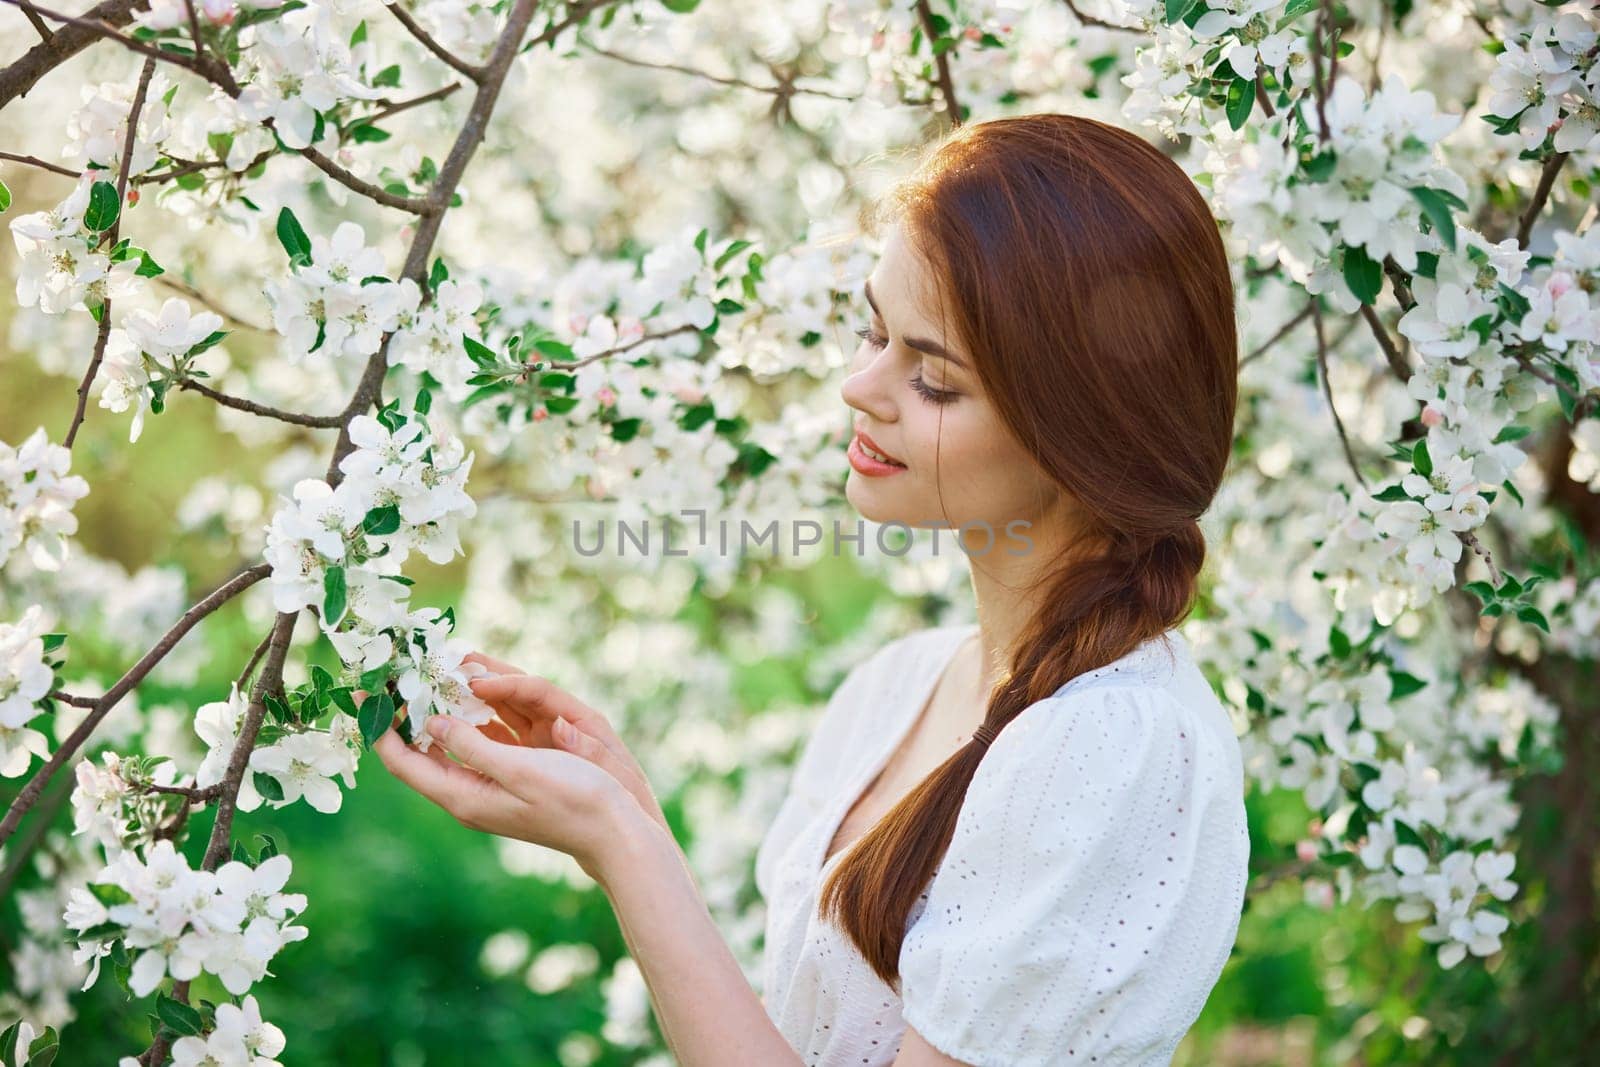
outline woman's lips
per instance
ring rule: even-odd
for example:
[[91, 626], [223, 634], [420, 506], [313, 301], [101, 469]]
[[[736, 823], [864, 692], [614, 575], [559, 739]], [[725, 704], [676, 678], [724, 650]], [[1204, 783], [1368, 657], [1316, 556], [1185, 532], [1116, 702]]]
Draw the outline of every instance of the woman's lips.
[[866, 476], [877, 477], [892, 475], [907, 470], [906, 465], [896, 462], [885, 462], [874, 458], [864, 451], [863, 444], [881, 454], [886, 454], [867, 436], [857, 431], [847, 447], [847, 456], [853, 469]]

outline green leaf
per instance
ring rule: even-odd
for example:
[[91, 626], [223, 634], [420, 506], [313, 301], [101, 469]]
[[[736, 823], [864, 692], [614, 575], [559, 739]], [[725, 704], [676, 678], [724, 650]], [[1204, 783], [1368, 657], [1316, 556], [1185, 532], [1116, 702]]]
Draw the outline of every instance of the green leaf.
[[1434, 468], [1425, 440], [1419, 440], [1413, 450], [1412, 455], [1412, 462], [1414, 470], [1424, 478], [1430, 478]]
[[312, 249], [310, 241], [304, 230], [291, 210], [286, 206], [280, 209], [276, 225], [277, 236], [288, 255], [292, 264], [298, 266], [309, 265], [312, 261], [311, 255]]
[[156, 1005], [157, 1013], [163, 1023], [181, 1035], [199, 1035], [203, 1028], [203, 1021], [199, 1012], [192, 1006], [163, 994], [159, 994]]
[[675, 13], [684, 14], [692, 12], [697, 8], [699, 0], [661, 0], [664, 7]]
[[1409, 844], [1427, 851], [1427, 846], [1425, 841], [1418, 832], [1406, 823], [1397, 819], [1394, 825], [1396, 839], [1399, 844]]
[[1550, 629], [1547, 619], [1537, 608], [1530, 604], [1525, 604], [1517, 608], [1516, 615], [1519, 620], [1537, 626], [1548, 634]]
[[0, 1063], [9, 1064], [15, 1063], [17, 1059], [15, 1054], [21, 1023], [20, 1020], [10, 1025], [0, 1036]]
[[372, 83], [374, 87], [399, 87], [401, 83], [401, 68], [397, 63], [383, 69], [373, 78]]
[[1374, 499], [1383, 502], [1397, 502], [1411, 499], [1410, 495], [1399, 484], [1388, 486], [1375, 495]]
[[92, 184], [88, 207], [85, 211], [83, 220], [85, 228], [97, 232], [109, 230], [116, 222], [120, 212], [120, 199], [113, 184], [105, 181], [97, 181]]
[[1448, 249], [1452, 251], [1456, 250], [1456, 230], [1450, 206], [1445, 199], [1446, 194], [1428, 187], [1412, 187], [1410, 191], [1420, 204], [1425, 214]]
[[745, 240], [735, 240], [714, 262], [714, 268], [720, 270], [731, 259], [746, 248], [750, 246], [752, 242]]
[[1351, 643], [1349, 638], [1338, 626], [1334, 626], [1330, 629], [1329, 640], [1330, 650], [1335, 658], [1343, 659], [1349, 655], [1351, 650]]
[[1345, 246], [1343, 262], [1343, 277], [1352, 294], [1364, 304], [1374, 304], [1381, 290], [1383, 276], [1381, 264], [1371, 259], [1362, 247]]
[[365, 533], [375, 536], [381, 536], [395, 533], [400, 527], [401, 518], [397, 505], [385, 505], [371, 509], [363, 520], [363, 529]]
[[324, 580], [325, 599], [323, 610], [323, 624], [329, 626], [335, 625], [342, 617], [345, 611], [347, 600], [346, 574], [342, 566], [325, 569]]
[[281, 801], [284, 797], [281, 785], [276, 778], [262, 772], [253, 772], [253, 782], [257, 790], [263, 798], [272, 801]]
[[433, 263], [428, 280], [428, 286], [430, 290], [437, 290], [440, 285], [448, 279], [448, 271], [442, 257], [436, 257]]
[[356, 143], [380, 143], [387, 140], [392, 136], [389, 132], [369, 123], [362, 123], [350, 128], [349, 133], [350, 139]]
[[12, 193], [3, 180], [0, 180], [0, 214], [8, 210], [13, 201]]
[[1412, 694], [1424, 688], [1427, 684], [1424, 680], [1404, 672], [1392, 671], [1389, 674], [1392, 686], [1390, 699], [1395, 700]]
[[547, 338], [534, 341], [534, 346], [541, 354], [558, 360], [567, 361], [572, 360], [574, 355], [570, 346], [556, 340]]
[[363, 703], [358, 714], [358, 724], [365, 749], [369, 749], [391, 726], [396, 709], [393, 701], [387, 691], [369, 694]]
[[1198, 0], [1165, 0], [1165, 22], [1170, 23], [1175, 23], [1181, 20], [1195, 4]]
[[367, 24], [363, 18], [358, 24], [351, 36], [349, 44], [352, 48], [360, 44], [366, 40], [368, 35]]
[[108, 907], [132, 902], [133, 898], [128, 891], [117, 885], [109, 883], [91, 883], [87, 886], [91, 893], [99, 902]]
[[1226, 99], [1225, 110], [1231, 129], [1238, 130], [1243, 127], [1251, 112], [1255, 101], [1254, 82], [1247, 79], [1237, 78], [1229, 84]]
[[213, 332], [188, 350], [187, 355], [192, 356], [200, 354], [215, 346], [228, 336], [230, 332], [218, 330]]
[[1494, 444], [1511, 442], [1522, 439], [1532, 433], [1532, 429], [1526, 426], [1516, 425], [1507, 425], [1492, 439]]
[[499, 364], [498, 355], [493, 351], [476, 339], [469, 336], [463, 336], [463, 342], [465, 350], [474, 363], [482, 367], [491, 367]]
[[263, 833], [257, 833], [257, 837], [263, 840], [263, 844], [258, 858], [263, 861], [279, 854], [280, 851], [275, 840], [271, 835]]
[[31, 1044], [28, 1052], [27, 1067], [51, 1067], [55, 1060], [59, 1051], [59, 1037], [54, 1027], [47, 1027], [43, 1033], [39, 1034]]

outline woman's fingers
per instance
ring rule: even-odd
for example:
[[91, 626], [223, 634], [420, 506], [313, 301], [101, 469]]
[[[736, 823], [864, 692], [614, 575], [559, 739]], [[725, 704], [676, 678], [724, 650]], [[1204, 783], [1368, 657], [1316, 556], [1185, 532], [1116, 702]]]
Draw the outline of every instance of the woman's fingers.
[[525, 671], [509, 663], [487, 655], [481, 652], [473, 651], [463, 657], [463, 662], [475, 662], [498, 674], [507, 675], [524, 675]]
[[469, 684], [476, 695], [499, 710], [519, 714], [532, 724], [542, 724], [547, 728], [560, 716], [578, 725], [586, 732], [598, 738], [622, 757], [627, 750], [604, 715], [542, 676], [521, 674], [472, 679]]
[[453, 763], [442, 753], [425, 753], [403, 741], [396, 730], [391, 728], [378, 738], [373, 747], [382, 762], [395, 776], [461, 821], [469, 823], [496, 787], [471, 768]]
[[670, 830], [657, 800], [644, 776], [632, 762], [622, 760], [600, 740], [585, 733], [563, 717], [558, 716], [551, 730], [553, 739], [564, 750], [580, 756], [604, 770], [624, 786], [646, 812]]

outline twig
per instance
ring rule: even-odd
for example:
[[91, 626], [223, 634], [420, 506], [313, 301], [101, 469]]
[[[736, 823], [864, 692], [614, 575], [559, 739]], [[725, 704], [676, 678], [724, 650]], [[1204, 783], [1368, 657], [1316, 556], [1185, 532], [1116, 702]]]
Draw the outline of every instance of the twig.
[[1328, 363], [1328, 350], [1319, 298], [1314, 295], [1309, 302], [1317, 348], [1316, 357], [1324, 395], [1350, 469], [1363, 489], [1367, 489], [1367, 482], [1361, 473], [1344, 425], [1336, 406], [1332, 392]]
[[668, 330], [644, 335], [628, 343], [591, 354], [575, 361], [539, 360], [524, 364], [531, 370], [536, 362], [540, 368], [565, 371], [578, 369], [595, 362], [621, 354], [645, 343], [689, 332], [698, 332], [698, 328], [691, 324], [683, 324]]
[[342, 184], [379, 204], [420, 215], [424, 214], [432, 208], [429, 199], [396, 195], [349, 172], [327, 157], [314, 147], [308, 146], [298, 151], [320, 170]]
[[356, 124], [370, 124], [378, 122], [412, 108], [446, 98], [461, 88], [461, 83], [453, 81], [440, 88], [413, 98], [391, 104], [386, 101], [380, 101], [386, 105], [382, 110], [361, 120]]
[[462, 59], [446, 49], [415, 21], [407, 10], [397, 2], [386, 2], [386, 6], [394, 16], [418, 42], [442, 61], [475, 82], [481, 81], [485, 73], [484, 68]]
[[1493, 585], [1499, 587], [1502, 582], [1501, 574], [1491, 555], [1475, 534], [1470, 531], [1463, 531], [1458, 534], [1460, 540], [1482, 558], [1489, 569]]
[[236, 681], [234, 688], [240, 690], [244, 689], [247, 680], [269, 645], [272, 637], [272, 632], [270, 629], [268, 633], [258, 645]]
[[1372, 305], [1362, 303], [1359, 311], [1368, 324], [1378, 342], [1393, 375], [1402, 383], [1409, 382], [1412, 373], [1408, 362], [1388, 333]]
[[[131, 163], [138, 130], [138, 124], [155, 68], [155, 61], [148, 58], [143, 66], [127, 120], [127, 129], [115, 188], [118, 210], [109, 232], [109, 244], [113, 249], [118, 242], [123, 215], [126, 208], [126, 194]], [[70, 449], [85, 418], [89, 392], [103, 359], [110, 333], [112, 304], [108, 294], [101, 304], [96, 339], [90, 363], [78, 387], [75, 413], [63, 441], [64, 447]]]
[[315, 428], [338, 428], [344, 424], [340, 415], [320, 416], [282, 410], [226, 394], [211, 388], [192, 378], [183, 378], [178, 381], [178, 386], [181, 390], [197, 392], [225, 407], [291, 424]]
[[917, 0], [916, 7], [923, 31], [927, 38], [930, 50], [934, 52], [934, 59], [940, 91], [945, 101], [953, 126], [960, 126], [962, 122], [961, 109], [956, 97], [953, 79], [948, 60], [948, 49], [940, 53], [934, 46], [940, 36], [934, 27], [932, 11], [927, 0]]
[[230, 325], [236, 328], [261, 333], [274, 333], [272, 329], [243, 319], [224, 308], [198, 289], [168, 272], [156, 276], [153, 280], [189, 297], [220, 316]]
[[822, 90], [800, 87], [787, 82], [772, 86], [759, 85], [742, 79], [725, 77], [678, 64], [648, 61], [623, 54], [585, 42], [580, 42], [593, 53], [627, 64], [643, 68], [671, 71], [691, 75], [718, 84], [746, 89], [785, 97], [793, 95], [813, 95], [848, 102], [855, 101], [854, 97]]
[[0, 151], [0, 159], [7, 160], [27, 165], [70, 178], [77, 179], [81, 173], [33, 156]]
[[1258, 72], [1254, 82], [1254, 90], [1256, 98], [1263, 111], [1265, 117], [1269, 118], [1274, 117], [1276, 113], [1271, 103], [1266, 91], [1263, 77], [1258, 65]]
[[48, 694], [49, 698], [71, 706], [85, 708], [95, 708], [100, 698], [79, 696], [60, 690], [54, 690]]
[[14, 833], [22, 817], [38, 800], [50, 778], [71, 758], [115, 705], [147, 675], [195, 625], [245, 590], [268, 576], [272, 570], [269, 564], [261, 563], [242, 571], [189, 609], [165, 635], [98, 700], [95, 707], [23, 787], [0, 823], [0, 846]]
[[1555, 152], [1544, 163], [1537, 186], [1520, 220], [1517, 232], [1518, 249], [1526, 249], [1530, 240], [1532, 229], [1550, 193], [1556, 178], [1570, 154], [1566, 152]]
[[1255, 348], [1239, 361], [1240, 368], [1259, 358], [1269, 350], [1298, 325], [1312, 315], [1315, 304], [1315, 297], [1312, 302], [1276, 330], [1270, 337]]
[[1140, 27], [1116, 24], [1094, 16], [1084, 14], [1077, 6], [1074, 0], [1064, 0], [1065, 5], [1074, 16], [1082, 25], [1126, 32], [1139, 33], [1145, 32]]

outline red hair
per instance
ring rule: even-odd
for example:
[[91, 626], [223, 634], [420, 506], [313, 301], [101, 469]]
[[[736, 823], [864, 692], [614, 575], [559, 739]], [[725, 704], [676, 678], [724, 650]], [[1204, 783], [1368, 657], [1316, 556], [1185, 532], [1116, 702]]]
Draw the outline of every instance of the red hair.
[[[919, 168], [878, 204], [867, 226], [893, 214], [937, 277], [948, 323], [973, 359], [978, 378], [1009, 430], [1080, 509], [1094, 550], [1053, 561], [1040, 607], [1011, 652], [1009, 671], [989, 693], [984, 724], [996, 733], [1030, 705], [1048, 697], [1075, 676], [1112, 662], [1182, 621], [1191, 610], [1207, 547], [1197, 522], [1218, 490], [1232, 445], [1238, 360], [1233, 284], [1217, 223], [1189, 176], [1157, 148], [1126, 130], [1085, 117], [1036, 113], [961, 126], [933, 146]], [[897, 984], [899, 953], [911, 909], [939, 866], [952, 837], [965, 793], [988, 747], [969, 741], [918, 784], [851, 847], [821, 888], [819, 911], [839, 925], [886, 984]]]

